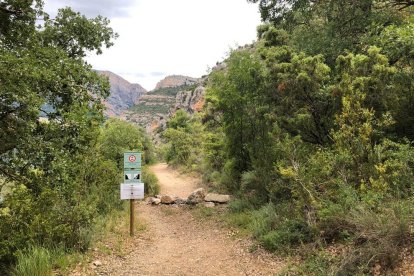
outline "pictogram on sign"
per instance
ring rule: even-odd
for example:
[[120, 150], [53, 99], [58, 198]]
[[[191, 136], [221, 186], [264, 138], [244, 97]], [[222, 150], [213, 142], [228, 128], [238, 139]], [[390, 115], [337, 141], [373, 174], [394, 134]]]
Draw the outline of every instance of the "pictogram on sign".
[[128, 169], [138, 170], [141, 168], [141, 164], [142, 154], [139, 152], [125, 152], [124, 155], [124, 170], [130, 170]]

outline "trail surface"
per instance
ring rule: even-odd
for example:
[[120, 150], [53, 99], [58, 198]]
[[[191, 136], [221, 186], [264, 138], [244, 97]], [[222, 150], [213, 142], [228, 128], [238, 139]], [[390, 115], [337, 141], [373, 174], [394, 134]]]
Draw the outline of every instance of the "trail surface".
[[[281, 266], [277, 259], [263, 252], [249, 253], [247, 241], [232, 237], [229, 229], [221, 226], [212, 219], [201, 220], [194, 217], [190, 207], [166, 206], [152, 206], [142, 201], [136, 208], [139, 218], [146, 222], [147, 228], [143, 233], [139, 233], [134, 239], [134, 245], [132, 249], [127, 255], [122, 257], [110, 256], [102, 260], [102, 264], [94, 272], [99, 275], [275, 275]], [[182, 175], [170, 168], [165, 164], [157, 164], [151, 168], [158, 178], [161, 186], [161, 193], [187, 197], [193, 190], [199, 186], [199, 180], [188, 176]]]

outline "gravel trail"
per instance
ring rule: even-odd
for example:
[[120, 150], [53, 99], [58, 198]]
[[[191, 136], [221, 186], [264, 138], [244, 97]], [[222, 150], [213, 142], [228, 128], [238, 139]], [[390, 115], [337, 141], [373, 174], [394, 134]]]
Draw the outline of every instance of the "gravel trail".
[[[132, 250], [124, 257], [109, 256], [102, 260], [102, 264], [94, 270], [97, 275], [276, 275], [282, 266], [281, 262], [270, 254], [260, 251], [249, 253], [247, 240], [234, 238], [230, 230], [216, 223], [211, 219], [202, 220], [194, 218], [190, 207], [176, 206], [152, 206], [143, 201], [136, 205], [136, 211], [140, 220], [145, 222], [147, 229], [133, 238]], [[150, 169], [156, 174], [159, 180], [162, 194], [168, 194], [186, 197], [199, 185], [200, 181], [195, 178], [180, 174], [165, 164], [156, 164]]]

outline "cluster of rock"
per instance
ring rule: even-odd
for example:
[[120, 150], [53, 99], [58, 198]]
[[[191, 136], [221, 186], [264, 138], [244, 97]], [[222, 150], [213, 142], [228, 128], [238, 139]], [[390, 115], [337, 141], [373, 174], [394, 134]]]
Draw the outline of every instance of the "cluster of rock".
[[178, 109], [182, 109], [191, 114], [197, 111], [197, 112], [201, 111], [202, 108], [204, 103], [203, 101], [205, 92], [205, 88], [202, 86], [198, 86], [196, 89], [188, 91], [179, 91], [176, 96], [175, 102], [175, 106], [170, 112], [170, 116], [174, 114]]
[[185, 199], [179, 197], [168, 195], [158, 195], [149, 199], [149, 203], [153, 205], [157, 205], [164, 204], [168, 205], [173, 204], [181, 205], [185, 204], [192, 205], [202, 204], [206, 207], [213, 207], [217, 204], [227, 204], [230, 200], [230, 196], [228, 195], [212, 193], [206, 193], [203, 188], [199, 188], [193, 192]]

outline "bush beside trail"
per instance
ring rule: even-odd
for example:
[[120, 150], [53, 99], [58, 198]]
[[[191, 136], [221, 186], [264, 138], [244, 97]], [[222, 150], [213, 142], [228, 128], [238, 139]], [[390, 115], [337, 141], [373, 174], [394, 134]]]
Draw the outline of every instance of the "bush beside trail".
[[[202, 173], [205, 181], [215, 190], [231, 192], [240, 199], [232, 203], [228, 221], [249, 231], [264, 248], [282, 254], [292, 254], [302, 258], [302, 264], [293, 267], [290, 271], [299, 274], [332, 275], [368, 274], [378, 268], [384, 273], [392, 271], [402, 259], [401, 252], [413, 250], [412, 222], [414, 218], [413, 200], [414, 156], [412, 122], [414, 118], [410, 108], [413, 103], [414, 72], [412, 60], [412, 33], [407, 32], [413, 25], [414, 19], [411, 6], [378, 6], [371, 0], [361, 1], [362, 5], [355, 5], [349, 1], [332, 0], [323, 2], [301, 1], [300, 5], [279, 5], [279, 1], [262, 0], [260, 8], [266, 23], [258, 27], [258, 41], [253, 45], [233, 50], [218, 69], [209, 74], [203, 111], [191, 115], [179, 110], [167, 124], [167, 128], [163, 133], [165, 158], [169, 163]], [[346, 41], [335, 35], [342, 32], [349, 37]]]

